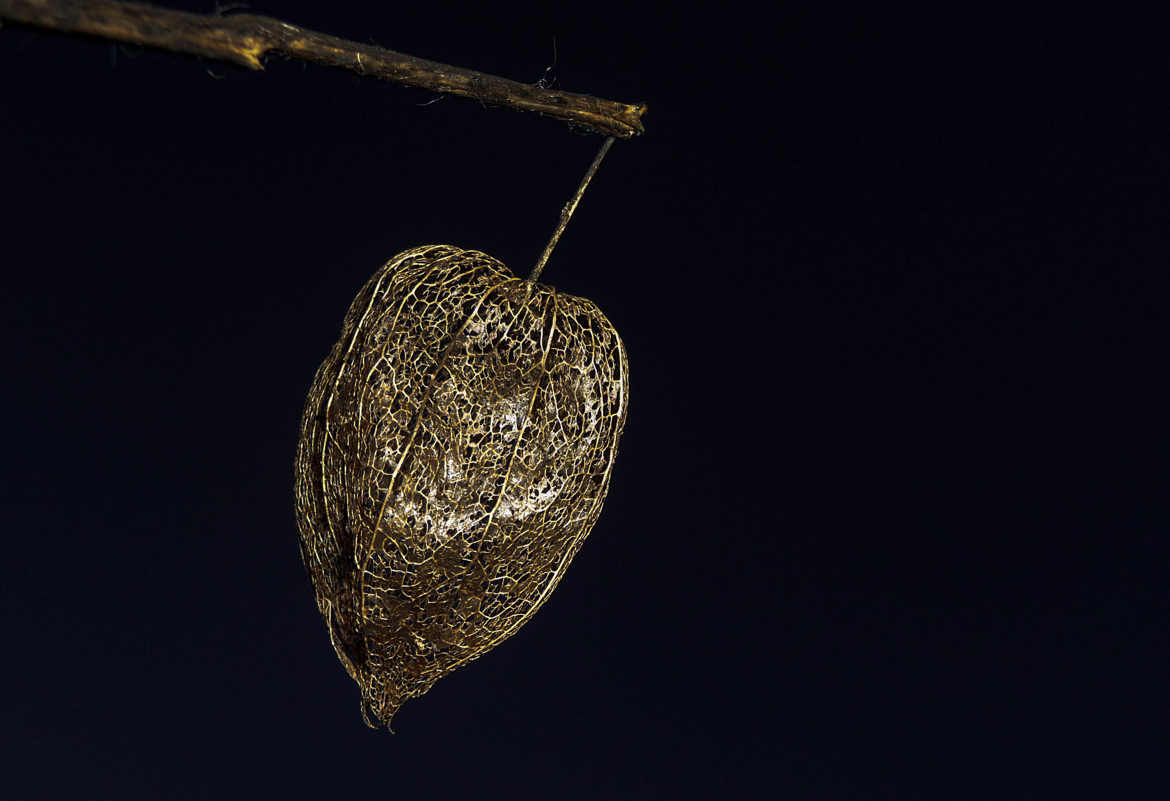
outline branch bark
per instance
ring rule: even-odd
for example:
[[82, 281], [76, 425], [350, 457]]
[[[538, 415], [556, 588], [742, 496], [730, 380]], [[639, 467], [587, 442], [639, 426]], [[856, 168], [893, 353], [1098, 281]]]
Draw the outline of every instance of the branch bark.
[[84, 34], [229, 62], [254, 70], [263, 70], [263, 56], [274, 53], [442, 93], [471, 98], [490, 105], [534, 112], [624, 140], [644, 132], [640, 117], [647, 110], [644, 104], [632, 105], [580, 94], [554, 91], [304, 29], [270, 17], [247, 14], [221, 16], [190, 13], [137, 3], [108, 0], [0, 0], [0, 18], [65, 32]]

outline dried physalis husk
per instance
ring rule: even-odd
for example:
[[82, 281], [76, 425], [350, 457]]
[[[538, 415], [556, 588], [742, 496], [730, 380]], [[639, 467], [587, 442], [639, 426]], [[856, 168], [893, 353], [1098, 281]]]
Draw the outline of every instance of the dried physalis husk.
[[593, 303], [514, 276], [502, 262], [478, 252], [438, 244], [405, 251], [376, 272], [351, 303], [338, 343], [318, 370], [305, 406], [296, 465], [296, 503], [302, 553], [337, 655], [361, 689], [364, 713], [388, 726], [403, 701], [426, 692], [437, 679], [481, 655], [518, 630], [547, 599], [600, 514], [625, 418], [628, 394], [627, 355], [616, 330]]

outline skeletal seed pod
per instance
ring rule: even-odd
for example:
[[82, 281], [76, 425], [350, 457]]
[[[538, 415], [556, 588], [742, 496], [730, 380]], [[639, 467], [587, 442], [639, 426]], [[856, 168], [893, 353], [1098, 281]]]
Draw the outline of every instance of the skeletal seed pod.
[[483, 253], [435, 244], [405, 251], [375, 273], [355, 298], [344, 321], [341, 337], [317, 372], [305, 406], [296, 464], [296, 503], [302, 555], [338, 657], [361, 690], [364, 715], [388, 726], [404, 700], [423, 694], [441, 677], [486, 652], [519, 629], [551, 594], [600, 513], [625, 420], [628, 395], [627, 356], [616, 330], [593, 303], [514, 276], [504, 264]]

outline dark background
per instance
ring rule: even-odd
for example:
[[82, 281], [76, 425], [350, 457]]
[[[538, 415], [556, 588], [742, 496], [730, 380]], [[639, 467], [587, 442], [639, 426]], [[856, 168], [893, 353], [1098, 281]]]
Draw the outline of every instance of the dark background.
[[[401, 709], [392, 735], [362, 725], [356, 688], [334, 657], [297, 552], [291, 470], [302, 400], [356, 290], [389, 256], [434, 241], [485, 250], [526, 274], [601, 141], [552, 121], [311, 66], [270, 58], [265, 73], [8, 25], [0, 33], [4, 393], [2, 798], [961, 799], [1170, 799], [1166, 399], [1167, 275], [1170, 260], [1170, 54], [1154, 20], [1109, 17], [813, 12], [785, 4], [763, 16], [728, 6], [654, 14], [595, 6], [522, 12], [269, 1], [252, 8], [301, 25], [528, 82], [551, 74], [564, 89], [649, 105], [646, 136], [614, 146], [545, 272], [545, 281], [596, 301], [622, 333], [630, 353], [633, 399], [609, 498], [598, 525], [550, 602], [517, 635]], [[208, 1], [167, 4], [210, 12]]]

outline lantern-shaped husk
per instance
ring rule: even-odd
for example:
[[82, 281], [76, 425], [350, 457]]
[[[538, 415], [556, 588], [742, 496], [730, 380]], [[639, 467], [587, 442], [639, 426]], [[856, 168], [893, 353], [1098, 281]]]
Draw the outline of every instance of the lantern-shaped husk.
[[316, 374], [304, 411], [296, 468], [296, 503], [302, 553], [337, 655], [361, 689], [364, 713], [388, 725], [403, 701], [426, 692], [437, 679], [481, 655], [518, 630], [549, 597], [601, 511], [626, 413], [628, 387], [626, 351], [615, 329], [593, 303], [514, 276], [502, 263], [480, 252], [438, 245], [406, 250], [375, 273], [350, 306], [339, 341]]

